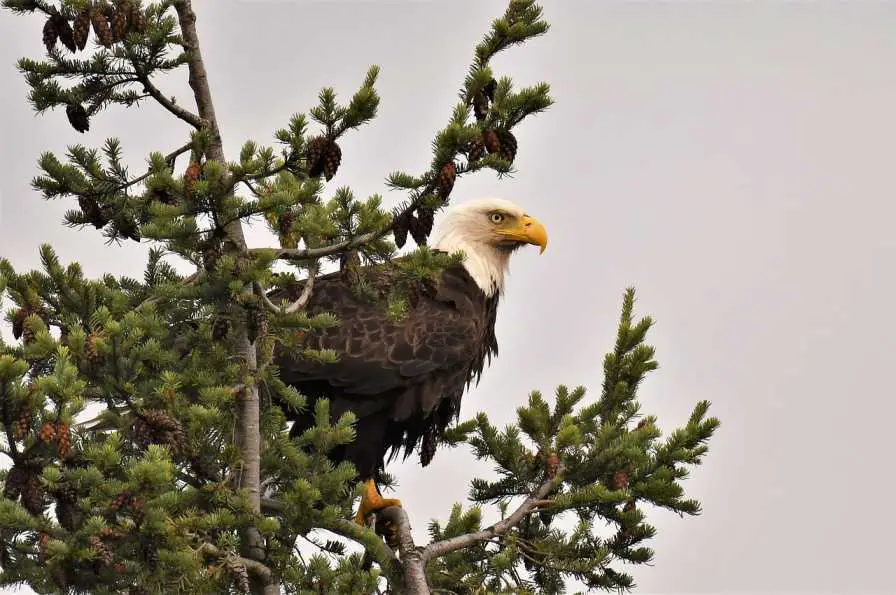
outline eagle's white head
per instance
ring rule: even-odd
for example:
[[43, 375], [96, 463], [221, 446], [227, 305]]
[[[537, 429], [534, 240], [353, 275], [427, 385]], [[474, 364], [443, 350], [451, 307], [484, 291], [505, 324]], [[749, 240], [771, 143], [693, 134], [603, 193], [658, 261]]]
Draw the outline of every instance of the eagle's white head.
[[489, 296], [502, 292], [511, 253], [525, 243], [540, 246], [540, 252], [544, 252], [548, 242], [546, 229], [539, 221], [525, 213], [521, 208], [510, 201], [498, 198], [484, 198], [465, 202], [447, 209], [437, 231], [433, 248], [451, 253], [461, 251], [465, 254], [464, 266], [479, 287]]

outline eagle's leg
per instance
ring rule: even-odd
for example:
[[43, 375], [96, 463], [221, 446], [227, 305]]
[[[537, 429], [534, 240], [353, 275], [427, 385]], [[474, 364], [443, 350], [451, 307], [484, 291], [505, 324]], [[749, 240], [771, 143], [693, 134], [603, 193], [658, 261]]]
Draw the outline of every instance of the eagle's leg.
[[401, 506], [401, 502], [399, 499], [387, 498], [382, 498], [374, 480], [369, 478], [365, 483], [365, 489], [360, 503], [358, 512], [355, 517], [355, 523], [362, 525], [366, 525], [366, 519], [369, 514], [391, 506]]

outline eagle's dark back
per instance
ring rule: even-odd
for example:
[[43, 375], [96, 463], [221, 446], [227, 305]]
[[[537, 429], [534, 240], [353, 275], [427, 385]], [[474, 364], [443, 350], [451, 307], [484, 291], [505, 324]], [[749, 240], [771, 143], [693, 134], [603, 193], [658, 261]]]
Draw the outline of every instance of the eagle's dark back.
[[[489, 297], [481, 290], [462, 265], [454, 265], [443, 271], [425, 289], [411, 292], [407, 313], [398, 319], [390, 318], [385, 301], [361, 296], [343, 274], [337, 273], [317, 278], [308, 308], [309, 313], [330, 312], [340, 320], [341, 325], [307, 336], [306, 345], [311, 348], [336, 350], [339, 362], [324, 364], [284, 354], [277, 355], [281, 379], [309, 398], [308, 409], [295, 420], [293, 436], [313, 425], [314, 400], [323, 397], [330, 398], [330, 416], [334, 421], [346, 411], [353, 411], [357, 418], [355, 441], [331, 454], [334, 460], [349, 460], [355, 464], [361, 479], [373, 478], [386, 460], [403, 451], [405, 458], [419, 445], [421, 465], [426, 466], [432, 459], [442, 432], [458, 415], [462, 396], [469, 383], [480, 375], [487, 360], [498, 353], [494, 330], [499, 294]], [[389, 283], [389, 275], [379, 275], [379, 283]]]

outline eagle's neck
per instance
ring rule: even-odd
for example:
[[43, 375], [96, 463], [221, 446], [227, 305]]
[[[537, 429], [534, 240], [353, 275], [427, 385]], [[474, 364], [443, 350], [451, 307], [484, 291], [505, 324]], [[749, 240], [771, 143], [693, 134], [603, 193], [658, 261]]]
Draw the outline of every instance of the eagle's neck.
[[457, 228], [448, 228], [434, 245], [435, 249], [451, 253], [462, 251], [465, 256], [463, 266], [478, 286], [488, 297], [492, 297], [503, 292], [505, 278], [509, 265], [510, 251], [502, 249], [469, 237]]

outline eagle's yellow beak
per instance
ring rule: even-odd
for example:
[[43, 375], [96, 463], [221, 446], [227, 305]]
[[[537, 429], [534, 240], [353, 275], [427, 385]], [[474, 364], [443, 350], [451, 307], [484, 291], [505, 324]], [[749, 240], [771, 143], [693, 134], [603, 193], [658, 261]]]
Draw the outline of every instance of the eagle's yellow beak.
[[546, 230], [543, 224], [535, 218], [526, 215], [520, 218], [517, 224], [501, 230], [502, 235], [511, 239], [539, 246], [540, 248], [540, 254], [544, 252], [548, 243], [548, 239]]

